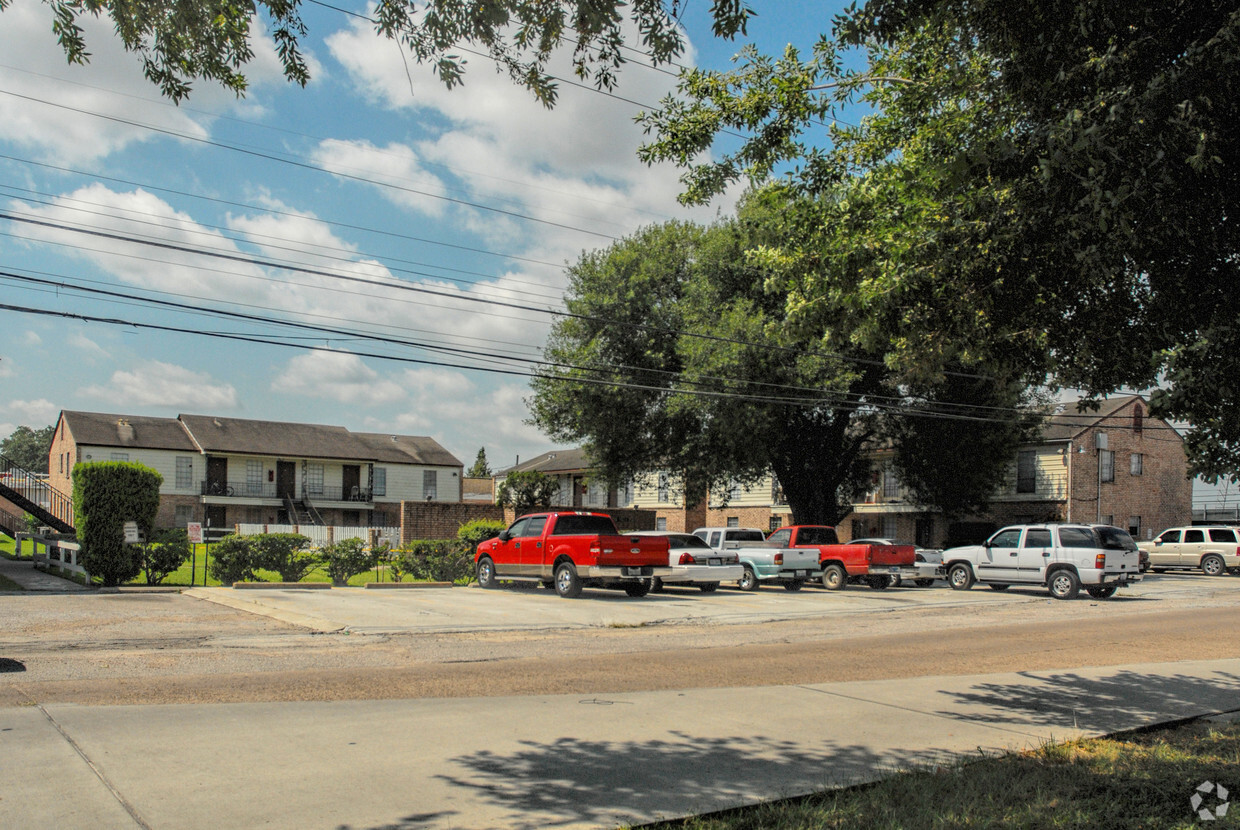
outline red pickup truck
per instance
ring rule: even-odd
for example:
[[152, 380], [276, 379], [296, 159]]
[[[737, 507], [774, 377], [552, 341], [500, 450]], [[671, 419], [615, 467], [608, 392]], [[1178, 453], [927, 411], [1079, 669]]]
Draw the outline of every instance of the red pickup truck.
[[767, 540], [781, 547], [818, 549], [822, 585], [829, 590], [841, 590], [850, 582], [865, 582], [875, 589], [885, 589], [893, 583], [893, 577], [912, 580], [917, 578], [918, 572], [915, 567], [916, 549], [910, 545], [840, 544], [834, 528], [829, 526], [798, 525], [780, 528], [769, 535]]
[[482, 588], [495, 588], [499, 581], [536, 581], [556, 590], [561, 597], [578, 597], [584, 587], [620, 588], [633, 597], [645, 596], [650, 590], [653, 577], [671, 577], [668, 540], [664, 537], [620, 535], [610, 515], [575, 511], [531, 514], [520, 517], [497, 537], [479, 544], [475, 557], [478, 582]]

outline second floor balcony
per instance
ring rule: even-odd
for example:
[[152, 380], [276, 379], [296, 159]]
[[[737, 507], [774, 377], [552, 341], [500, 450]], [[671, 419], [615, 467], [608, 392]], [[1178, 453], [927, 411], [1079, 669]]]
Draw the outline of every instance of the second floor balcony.
[[200, 486], [200, 495], [214, 499], [263, 500], [282, 502], [287, 498], [315, 503], [330, 502], [371, 504], [374, 495], [367, 489], [356, 486], [347, 487], [324, 485], [297, 489], [285, 487], [281, 488], [277, 483], [259, 483], [243, 481], [201, 481]]

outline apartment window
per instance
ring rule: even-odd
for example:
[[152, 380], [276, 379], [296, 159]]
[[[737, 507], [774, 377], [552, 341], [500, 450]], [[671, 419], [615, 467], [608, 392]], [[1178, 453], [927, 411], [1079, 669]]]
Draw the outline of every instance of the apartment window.
[[426, 500], [435, 500], [437, 497], [437, 471], [433, 470], [423, 470], [423, 495]]
[[1140, 403], [1137, 403], [1134, 407], [1132, 429], [1134, 434], [1138, 436], [1142, 434], [1143, 426], [1143, 409]]
[[656, 530], [663, 531], [667, 531], [667, 521], [666, 517], [656, 517]]
[[323, 495], [324, 491], [324, 465], [320, 463], [308, 463], [305, 470], [305, 484], [306, 492], [311, 495]]
[[1114, 482], [1114, 452], [1107, 450], [1099, 450], [1100, 478], [1101, 482]]
[[729, 485], [728, 490], [728, 500], [733, 501], [738, 500], [741, 496], [741, 486], [740, 482], [736, 480], [732, 480]]
[[1036, 450], [1023, 450], [1018, 452], [1017, 467], [1017, 480], [1016, 493], [1036, 493]]
[[175, 485], [177, 489], [182, 490], [193, 488], [192, 458], [188, 457], [176, 457], [175, 462], [176, 466], [175, 471]]
[[739, 518], [734, 516], [726, 518], [725, 526], [728, 528], [735, 528], [739, 527]]
[[386, 496], [386, 468], [376, 467], [372, 473], [372, 495], [377, 496]]
[[768, 532], [772, 532], [780, 528], [782, 524], [779, 516], [772, 515], [769, 520]]
[[1143, 454], [1135, 453], [1130, 455], [1130, 473], [1134, 476], [1140, 476], [1143, 472]]
[[1141, 528], [1141, 516], [1130, 516], [1128, 520], [1128, 525], [1127, 530], [1134, 540], [1140, 538]]
[[898, 537], [898, 519], [894, 516], [884, 516], [882, 520], [882, 537], [892, 539]]
[[669, 500], [669, 478], [667, 473], [662, 472], [658, 474], [658, 501], [661, 503], [667, 503]]
[[899, 494], [899, 484], [898, 479], [893, 468], [887, 466], [883, 471], [883, 496], [884, 500], [893, 500], [898, 498]]
[[64, 475], [65, 469], [65, 454], [58, 454], [59, 462], [59, 473]]
[[246, 465], [246, 489], [248, 493], [260, 493], [262, 490], [263, 478], [263, 462], [260, 460], [247, 460]]
[[110, 460], [116, 462], [129, 462], [129, 453], [112, 452], [110, 456]]
[[194, 520], [194, 506], [186, 504], [177, 504], [174, 509], [174, 524], [179, 527], [186, 525]]

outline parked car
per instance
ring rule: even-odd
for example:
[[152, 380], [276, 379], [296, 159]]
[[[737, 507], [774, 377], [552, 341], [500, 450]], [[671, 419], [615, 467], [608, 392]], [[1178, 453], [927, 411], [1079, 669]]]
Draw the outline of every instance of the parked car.
[[692, 532], [717, 551], [738, 555], [743, 572], [736, 586], [745, 591], [757, 591], [765, 580], [779, 582], [787, 591], [798, 591], [811, 579], [817, 578], [820, 572], [817, 550], [803, 550], [768, 542], [766, 534], [755, 528], [725, 527], [700, 527]]
[[967, 590], [976, 582], [987, 584], [995, 590], [1003, 590], [1013, 585], [1044, 585], [1056, 599], [1073, 599], [1084, 586], [1092, 597], [1101, 599], [1113, 596], [1117, 589], [1140, 581], [1138, 548], [1126, 531], [1111, 526], [1061, 524], [1010, 525], [998, 531], [982, 544], [949, 549], [943, 553], [949, 585], [955, 590]]
[[1209, 576], [1217, 576], [1227, 572], [1235, 574], [1240, 572], [1240, 542], [1236, 528], [1225, 526], [1174, 527], [1165, 530], [1152, 540], [1138, 543], [1138, 547], [1148, 553], [1150, 567], [1155, 573], [1168, 569], [1199, 569]]
[[878, 590], [897, 584], [904, 578], [912, 580], [919, 576], [915, 566], [915, 550], [913, 545], [894, 545], [884, 542], [872, 543], [852, 542], [840, 544], [834, 527], [822, 525], [792, 525], [773, 530], [767, 541], [785, 546], [817, 551], [819, 578], [824, 588], [831, 590], [841, 590], [851, 583], [863, 582]]
[[[869, 538], [853, 539], [852, 543], [865, 544], [876, 544], [910, 546], [915, 548], [915, 561], [914, 566], [918, 572], [918, 577], [912, 582], [919, 587], [928, 587], [933, 584], [935, 579], [944, 577], [945, 573], [942, 567], [942, 550], [933, 548], [923, 548], [912, 543], [899, 541], [888, 538], [876, 538]], [[895, 577], [893, 587], [898, 587], [901, 583], [901, 578]]]
[[668, 531], [638, 531], [631, 535], [640, 536], [656, 536], [666, 538], [669, 544], [669, 564], [672, 574], [652, 579], [652, 592], [658, 592], [666, 585], [697, 587], [703, 592], [714, 592], [722, 582], [740, 581], [743, 575], [743, 570], [736, 552], [714, 550], [701, 538], [692, 534]]

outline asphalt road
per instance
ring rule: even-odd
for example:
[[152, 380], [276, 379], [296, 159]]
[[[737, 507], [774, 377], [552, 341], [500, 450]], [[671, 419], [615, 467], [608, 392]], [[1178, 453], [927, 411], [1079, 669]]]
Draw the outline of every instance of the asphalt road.
[[0, 595], [0, 707], [38, 703], [136, 704], [373, 700], [626, 692], [808, 684], [1240, 657], [1237, 639], [1222, 634], [1240, 625], [1240, 578], [1158, 575], [1110, 600], [1054, 601], [1041, 591], [919, 589], [786, 592], [769, 588], [758, 593], [675, 591], [638, 600], [601, 590], [569, 602], [545, 590], [333, 591], [241, 591], [214, 588], [205, 593], [240, 608], [181, 594]]

